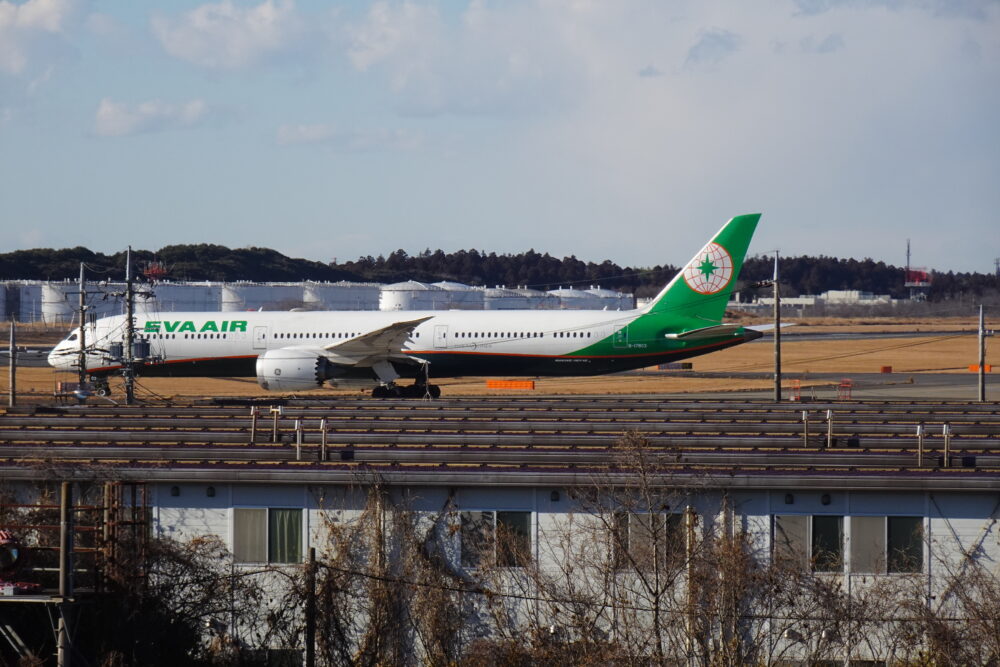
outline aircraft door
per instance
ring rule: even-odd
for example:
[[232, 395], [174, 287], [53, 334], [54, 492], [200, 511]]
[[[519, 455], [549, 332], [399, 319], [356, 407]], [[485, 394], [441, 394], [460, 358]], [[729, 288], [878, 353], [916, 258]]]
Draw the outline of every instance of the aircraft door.
[[613, 346], [616, 348], [628, 348], [628, 326], [626, 325], [614, 332], [613, 339]]
[[439, 349], [447, 347], [448, 337], [448, 325], [435, 325], [434, 332], [434, 348]]
[[258, 350], [262, 350], [267, 348], [267, 335], [268, 327], [264, 326], [255, 326], [253, 329], [253, 349]]

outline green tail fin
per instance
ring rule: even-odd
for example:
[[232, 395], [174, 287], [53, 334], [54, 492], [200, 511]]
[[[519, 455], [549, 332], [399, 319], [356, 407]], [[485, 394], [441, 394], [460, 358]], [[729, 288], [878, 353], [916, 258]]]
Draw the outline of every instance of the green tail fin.
[[645, 313], [666, 314], [709, 322], [720, 322], [742, 266], [751, 239], [761, 214], [748, 214], [732, 218], [722, 228], [683, 268], [644, 310]]

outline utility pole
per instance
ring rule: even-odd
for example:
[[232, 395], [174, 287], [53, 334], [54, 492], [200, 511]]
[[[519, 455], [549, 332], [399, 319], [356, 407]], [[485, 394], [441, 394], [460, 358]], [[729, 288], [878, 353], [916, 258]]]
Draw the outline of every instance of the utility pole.
[[306, 573], [306, 582], [307, 594], [305, 613], [305, 667], [315, 667], [316, 663], [315, 654], [316, 614], [316, 554], [315, 547], [310, 547]]
[[69, 667], [71, 662], [73, 629], [69, 627], [68, 620], [73, 600], [74, 536], [73, 495], [71, 482], [61, 482], [60, 517], [59, 580], [59, 615], [57, 627], [57, 667]]
[[15, 320], [12, 318], [10, 322], [9, 341], [9, 407], [14, 407], [16, 404], [16, 371], [17, 361], [16, 338], [16, 327]]
[[984, 307], [980, 303], [979, 310], [978, 347], [979, 351], [978, 384], [978, 399], [981, 403], [986, 401], [985, 388], [985, 336]]
[[781, 402], [782, 398], [781, 380], [782, 376], [781, 365], [781, 313], [779, 279], [779, 251], [775, 250], [773, 278], [774, 315], [774, 400], [776, 403]]
[[123, 375], [126, 398], [126, 405], [134, 405], [134, 355], [133, 351], [135, 322], [134, 313], [134, 301], [135, 297], [131, 271], [131, 246], [128, 246], [126, 257], [126, 283], [125, 290], [126, 324], [125, 330]]
[[82, 396], [88, 378], [87, 365], [86, 320], [87, 300], [84, 268], [85, 264], [81, 261], [80, 266], [79, 289], [79, 342], [78, 365], [78, 390]]

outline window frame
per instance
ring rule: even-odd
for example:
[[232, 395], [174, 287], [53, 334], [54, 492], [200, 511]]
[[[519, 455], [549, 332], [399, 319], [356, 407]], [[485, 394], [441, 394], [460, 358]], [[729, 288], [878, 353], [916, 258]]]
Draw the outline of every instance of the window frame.
[[[683, 561], [687, 559], [687, 541], [685, 513], [676, 511], [640, 512], [621, 510], [612, 513], [611, 557], [612, 565], [615, 570], [627, 570], [632, 569], [630, 562], [637, 560], [634, 553], [630, 560], [624, 553], [631, 553], [633, 545], [633, 531], [637, 529], [646, 529], [643, 525], [632, 527], [632, 520], [653, 516], [660, 518], [662, 537], [661, 543], [666, 547], [659, 555], [660, 567], [667, 567], [674, 561], [671, 557], [679, 552], [684, 552]], [[676, 534], [683, 537], [683, 541], [671, 540], [671, 536]], [[669, 549], [671, 543], [684, 545], [679, 548]], [[628, 532], [621, 533], [623, 527]]]
[[[851, 515], [851, 548], [850, 573], [856, 575], [873, 575], [920, 574], [924, 572], [926, 557], [923, 537], [926, 533], [925, 517], [918, 515], [866, 515]], [[892, 524], [906, 522], [917, 529], [909, 531], [907, 542], [902, 548], [896, 547], [892, 537], [901, 535], [893, 531]], [[863, 528], [868, 521], [878, 525], [873, 536], [872, 527]], [[876, 550], [871, 550], [869, 545], [874, 545]], [[911, 564], [904, 562], [908, 557]], [[911, 552], [910, 556], [905, 555], [907, 551]]]
[[[461, 567], [474, 570], [492, 566], [508, 569], [523, 568], [535, 560], [535, 511], [520, 509], [486, 509], [464, 508], [457, 511], [458, 530], [455, 531], [458, 541], [457, 555]], [[519, 550], [500, 549], [497, 538], [500, 515], [526, 515], [526, 533], [520, 534], [512, 531], [511, 535], [527, 541]], [[472, 514], [491, 515], [490, 523], [478, 537], [484, 538], [482, 545], [467, 544], [466, 540], [475, 535], [466, 527], [474, 524], [465, 517]], [[527, 557], [527, 562], [520, 561], [519, 553]]]
[[[772, 562], [779, 558], [784, 557], [790, 563], [804, 571], [809, 571], [819, 574], [844, 574], [847, 561], [845, 557], [846, 549], [845, 515], [837, 514], [787, 514], [773, 513], [771, 517], [771, 556]], [[839, 553], [835, 554], [837, 560], [818, 561], [815, 525], [815, 518], [839, 520]], [[796, 546], [790, 543], [782, 544], [779, 540], [779, 517], [796, 518], [805, 518], [805, 533], [802, 537], [804, 550], [802, 553], [788, 553], [788, 549]], [[828, 564], [840, 565], [838, 567], [829, 567]]]
[[[890, 515], [885, 517], [885, 564], [886, 574], [923, 574], [925, 566], [925, 541], [926, 527], [924, 517], [915, 515]], [[894, 550], [892, 542], [893, 531], [891, 525], [893, 521], [907, 520], [915, 522], [916, 530], [910, 532], [910, 539], [917, 538], [907, 546], [915, 546], [918, 554], [915, 565], [907, 569], [905, 563], [900, 567], [900, 559], [909, 557], [899, 548]], [[894, 551], [898, 552], [894, 558]]]
[[[307, 542], [306, 511], [304, 507], [288, 506], [258, 506], [242, 505], [232, 507], [230, 515], [230, 541], [234, 563], [242, 565], [290, 565], [301, 564], [307, 551]], [[236, 552], [237, 542], [237, 511], [249, 510], [263, 511], [264, 520], [263, 537], [263, 544], [264, 560], [247, 560], [238, 557]], [[297, 560], [276, 560], [272, 551], [272, 512], [282, 510], [299, 512], [298, 531]]]

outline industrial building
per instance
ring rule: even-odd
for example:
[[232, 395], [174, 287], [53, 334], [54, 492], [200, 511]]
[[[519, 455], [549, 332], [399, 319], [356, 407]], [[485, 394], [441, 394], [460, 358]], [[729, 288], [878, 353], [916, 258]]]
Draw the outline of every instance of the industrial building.
[[[88, 487], [104, 477], [141, 485], [152, 534], [188, 542], [215, 538], [228, 550], [233, 577], [294, 571], [314, 557], [362, 609], [373, 578], [390, 581], [397, 590], [436, 585], [454, 603], [457, 651], [472, 651], [480, 641], [498, 650], [519, 641], [537, 651], [539, 638], [562, 652], [617, 648], [661, 657], [664, 663], [721, 663], [735, 655], [755, 664], [894, 664], [943, 651], [935, 626], [967, 639], [958, 662], [986, 663], [997, 657], [977, 623], [995, 623], [1000, 576], [1000, 413], [996, 404], [884, 403], [777, 404], [751, 401], [671, 401], [587, 397], [394, 402], [346, 400], [229, 407], [210, 405], [8, 410], [0, 419], [0, 439], [9, 455], [1, 474], [8, 488], [68, 479]], [[415, 662], [433, 650], [421, 624], [431, 617], [409, 608], [395, 622], [407, 656]], [[366, 626], [362, 610], [358, 626], [337, 636], [348, 646]], [[233, 640], [252, 641], [237, 625], [229, 627]], [[38, 466], [39, 457], [60, 463], [55, 467]], [[416, 544], [417, 561], [402, 561]], [[397, 604], [417, 604], [405, 594]]]

